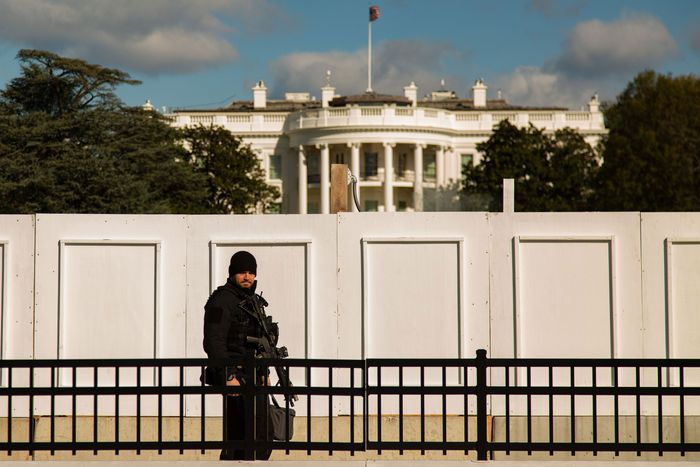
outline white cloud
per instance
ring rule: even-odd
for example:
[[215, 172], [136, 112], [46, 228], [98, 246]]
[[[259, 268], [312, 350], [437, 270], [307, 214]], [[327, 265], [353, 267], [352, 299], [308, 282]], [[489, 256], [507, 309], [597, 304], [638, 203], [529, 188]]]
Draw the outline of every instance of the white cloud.
[[599, 92], [608, 93], [609, 86], [598, 81], [573, 79], [563, 74], [542, 69], [538, 67], [519, 67], [511, 74], [498, 77], [494, 82], [496, 86], [504, 91], [504, 98], [512, 104], [528, 106], [553, 106], [576, 109], [587, 103], [592, 95]]
[[[448, 83], [463, 83], [463, 79], [457, 78], [443, 71], [446, 62], [463, 57], [463, 53], [444, 43], [412, 40], [382, 42], [373, 47], [372, 74], [372, 87], [374, 91], [384, 94], [403, 95], [403, 87], [414, 81], [419, 87], [419, 92], [425, 93], [438, 88], [441, 79], [445, 78]], [[339, 94], [361, 94], [367, 89], [367, 49], [360, 49], [352, 52], [337, 51], [296, 53], [283, 56], [271, 65], [274, 78], [272, 86], [272, 94], [279, 97], [286, 91], [308, 91], [314, 93], [325, 83], [325, 72], [330, 69], [332, 73], [331, 83]]]
[[[489, 85], [489, 96], [494, 97], [498, 88], [502, 89], [507, 100], [514, 105], [578, 108], [586, 104], [593, 94], [598, 93], [602, 99], [612, 99], [621, 89], [624, 81], [645, 68], [660, 64], [677, 53], [677, 46], [666, 28], [658, 19], [644, 15], [627, 14], [617, 21], [604, 22], [599, 20], [581, 22], [570, 31], [563, 44], [561, 52], [546, 63], [533, 66], [521, 66], [508, 74], [491, 78]], [[418, 84], [420, 96], [438, 88], [441, 77], [447, 79], [448, 87], [464, 97], [469, 95], [468, 87], [473, 77], [446, 76], [444, 64], [450, 60], [466, 61], [464, 56], [455, 57], [456, 49], [446, 44], [413, 40], [379, 43], [375, 49], [374, 58], [373, 88], [380, 93], [402, 94], [404, 86], [413, 81]], [[362, 93], [367, 87], [366, 49], [350, 52], [312, 52], [291, 54], [281, 58], [272, 65], [273, 77], [272, 93], [280, 97], [283, 91], [309, 91], [316, 94], [324, 82], [326, 69], [333, 72], [332, 82], [340, 94]], [[532, 7], [552, 14], [552, 8], [561, 9], [565, 6], [571, 10], [582, 5], [580, 1], [572, 1], [564, 6], [543, 0], [532, 2]]]
[[[560, 54], [541, 66], [520, 66], [511, 73], [497, 77], [493, 82], [504, 91], [504, 97], [513, 104], [533, 106], [559, 106], [571, 108], [578, 108], [585, 104], [593, 94], [598, 93], [603, 100], [611, 100], [621, 91], [625, 80], [631, 79], [636, 73], [660, 64], [677, 53], [677, 45], [664, 25], [658, 19], [645, 15], [628, 15], [619, 20], [608, 22], [597, 20], [581, 22], [572, 29], [565, 40]], [[536, 2], [542, 7], [547, 6], [549, 1]]]
[[633, 72], [659, 65], [669, 58], [677, 54], [676, 43], [666, 28], [658, 19], [645, 15], [630, 15], [618, 21], [608, 22], [593, 20], [580, 23], [572, 30], [565, 42], [562, 53], [552, 64], [553, 68], [570, 75], [603, 76], [611, 74]]
[[245, 29], [266, 30], [283, 18], [284, 13], [264, 0], [0, 0], [0, 38], [33, 48], [46, 49], [65, 55], [75, 54], [86, 60], [134, 70], [156, 73], [169, 71], [186, 72], [207, 68], [236, 59], [239, 54], [226, 36], [234, 31], [219, 18], [228, 17]]
[[[441, 79], [446, 78], [448, 89], [456, 91], [461, 97], [469, 97], [472, 79], [464, 76], [451, 76], [444, 72], [444, 63], [455, 58], [456, 51], [451, 47], [441, 43], [419, 42], [411, 40], [379, 43], [373, 50], [373, 89], [379, 93], [403, 95], [403, 87], [413, 81], [418, 85], [421, 96], [439, 88]], [[272, 98], [281, 98], [285, 91], [305, 91], [319, 97], [320, 88], [325, 82], [326, 70], [332, 70], [331, 82], [340, 95], [360, 94], [367, 89], [367, 49], [361, 49], [353, 52], [336, 51], [295, 53], [281, 57], [272, 66], [273, 81], [270, 85]], [[503, 89], [505, 98], [512, 104], [530, 106], [553, 106], [578, 108], [586, 103], [595, 92], [608, 90], [609, 86], [601, 84], [601, 80], [575, 78], [557, 70], [539, 67], [519, 67], [513, 73], [497, 77], [489, 84], [489, 98], [495, 97], [497, 89]]]

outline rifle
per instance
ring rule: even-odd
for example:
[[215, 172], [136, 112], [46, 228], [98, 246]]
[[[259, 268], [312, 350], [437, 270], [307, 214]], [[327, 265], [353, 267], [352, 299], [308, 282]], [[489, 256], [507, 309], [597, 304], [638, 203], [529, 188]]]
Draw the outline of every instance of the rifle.
[[[253, 296], [240, 303], [241, 308], [250, 303], [254, 313], [262, 328], [263, 334], [261, 338], [248, 336], [246, 341], [250, 344], [257, 346], [260, 356], [264, 358], [280, 359], [288, 357], [288, 352], [286, 347], [276, 347], [277, 341], [277, 336], [269, 329], [277, 325], [271, 321], [273, 319], [265, 314], [264, 308], [268, 304], [261, 295], [257, 297]], [[276, 364], [274, 367], [280, 383], [282, 387], [289, 388], [293, 387], [287, 369]], [[284, 396], [291, 406], [294, 406], [294, 401], [298, 400], [298, 395], [286, 394]]]

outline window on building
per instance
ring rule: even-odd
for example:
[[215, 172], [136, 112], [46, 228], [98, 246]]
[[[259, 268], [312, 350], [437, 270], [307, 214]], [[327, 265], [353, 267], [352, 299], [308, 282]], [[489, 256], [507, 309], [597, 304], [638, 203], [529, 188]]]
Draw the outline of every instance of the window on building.
[[345, 164], [345, 157], [344, 153], [336, 153], [334, 156], [334, 163], [337, 164]]
[[435, 180], [436, 176], [436, 158], [435, 154], [425, 154], [423, 161], [423, 178], [426, 180]]
[[398, 203], [397, 210], [398, 211], [402, 212], [407, 210], [407, 205], [406, 201], [401, 201], [401, 199]]
[[399, 154], [397, 164], [396, 171], [396, 175], [399, 177], [404, 177], [407, 169], [407, 161], [408, 159], [407, 154], [403, 153]]
[[307, 213], [312, 214], [316, 214], [320, 213], [319, 204], [316, 202], [308, 202], [307, 207]]
[[282, 178], [282, 159], [281, 155], [277, 154], [269, 155], [269, 179], [274, 180], [278, 180]]
[[306, 156], [307, 168], [307, 178], [309, 183], [319, 183], [320, 179], [320, 165], [319, 160], [320, 158], [318, 154], [310, 154]]
[[377, 176], [378, 172], [378, 153], [374, 152], [375, 153], [371, 153], [367, 152], [369, 153], [365, 153], [364, 162], [364, 171], [362, 175], [365, 177], [373, 177]]
[[377, 200], [365, 200], [364, 203], [364, 211], [367, 212], [377, 212], [378, 210], [378, 206], [379, 204]]
[[473, 154], [461, 154], [461, 169], [464, 169], [465, 166], [472, 166], [473, 164]]

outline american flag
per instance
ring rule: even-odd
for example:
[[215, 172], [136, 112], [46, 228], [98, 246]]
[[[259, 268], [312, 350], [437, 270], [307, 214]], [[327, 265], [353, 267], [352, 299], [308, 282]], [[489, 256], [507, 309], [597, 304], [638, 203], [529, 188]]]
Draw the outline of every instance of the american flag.
[[370, 22], [374, 21], [378, 19], [380, 15], [380, 11], [379, 6], [374, 5], [369, 7], [369, 20]]

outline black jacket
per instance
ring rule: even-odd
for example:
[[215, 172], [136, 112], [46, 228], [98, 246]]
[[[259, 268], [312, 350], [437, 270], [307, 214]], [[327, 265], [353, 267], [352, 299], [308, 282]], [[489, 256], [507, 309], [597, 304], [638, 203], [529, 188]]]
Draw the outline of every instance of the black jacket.
[[[254, 293], [255, 287], [248, 289], [241, 289], [229, 278], [225, 285], [218, 287], [209, 298], [205, 306], [203, 347], [209, 358], [220, 359], [241, 357], [255, 354], [255, 347], [246, 342], [247, 337], [262, 337], [263, 333], [262, 326], [253, 310], [250, 300], [258, 300], [259, 304], [263, 299]], [[222, 384], [223, 373], [219, 373], [216, 384]], [[234, 369], [230, 369], [226, 374], [239, 373]]]

